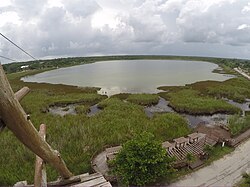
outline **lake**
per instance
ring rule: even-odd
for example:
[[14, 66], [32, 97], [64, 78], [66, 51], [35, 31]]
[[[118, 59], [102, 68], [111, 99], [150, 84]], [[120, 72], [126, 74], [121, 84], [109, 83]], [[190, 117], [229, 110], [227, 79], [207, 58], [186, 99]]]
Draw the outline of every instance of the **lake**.
[[57, 69], [35, 75], [22, 78], [23, 81], [28, 82], [43, 82], [47, 83], [73, 85], [83, 87], [100, 87], [101, 89], [98, 93], [109, 95], [120, 93], [158, 93], [157, 87], [162, 86], [178, 86], [193, 83], [198, 81], [211, 80], [223, 81], [233, 77], [231, 76], [211, 72], [219, 66], [213, 63], [198, 61], [165, 60], [120, 60], [118, 61], [105, 61], [64, 68]]

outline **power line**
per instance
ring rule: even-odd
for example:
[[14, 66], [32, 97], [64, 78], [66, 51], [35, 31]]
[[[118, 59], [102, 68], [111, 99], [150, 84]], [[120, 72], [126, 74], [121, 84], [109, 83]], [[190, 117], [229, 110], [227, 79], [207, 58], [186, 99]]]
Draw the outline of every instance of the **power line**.
[[0, 55], [0, 58], [6, 59], [11, 61], [15, 61], [16, 63], [16, 60], [3, 56]]
[[1, 33], [0, 34], [2, 37], [3, 37], [15, 46], [29, 56], [35, 60], [39, 60], [37, 59], [23, 49], [16, 44], [4, 35]]

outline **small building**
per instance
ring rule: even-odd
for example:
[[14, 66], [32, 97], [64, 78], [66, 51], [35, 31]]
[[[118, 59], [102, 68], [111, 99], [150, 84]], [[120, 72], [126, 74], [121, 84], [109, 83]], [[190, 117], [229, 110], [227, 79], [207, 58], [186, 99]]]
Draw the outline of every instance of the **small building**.
[[168, 150], [168, 151], [174, 148], [174, 144], [171, 143], [167, 141], [166, 141], [162, 143], [162, 146], [163, 148]]
[[196, 132], [188, 135], [189, 141], [191, 143], [197, 142], [200, 136], [199, 133]]
[[189, 143], [189, 139], [184, 137], [179, 137], [181, 138], [174, 139], [175, 145], [176, 148], [180, 148], [186, 146], [187, 143]]
[[20, 67], [22, 71], [23, 70], [27, 70], [29, 67], [29, 65], [24, 65]]

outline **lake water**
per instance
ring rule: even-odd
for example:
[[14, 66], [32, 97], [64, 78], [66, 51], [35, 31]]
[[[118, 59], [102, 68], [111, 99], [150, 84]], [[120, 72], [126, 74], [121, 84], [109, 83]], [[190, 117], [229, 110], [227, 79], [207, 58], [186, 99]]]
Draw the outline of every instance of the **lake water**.
[[27, 77], [22, 78], [23, 81], [30, 82], [42, 82], [58, 84], [58, 83], [83, 87], [101, 87], [100, 94], [112, 95], [118, 93], [158, 93], [157, 87], [166, 85], [171, 86], [178, 86], [193, 83], [198, 81], [211, 80], [223, 81], [233, 77], [211, 72], [219, 66], [210, 62], [191, 61], [169, 60], [120, 60], [118, 61], [105, 61], [59, 69], [54, 70]]

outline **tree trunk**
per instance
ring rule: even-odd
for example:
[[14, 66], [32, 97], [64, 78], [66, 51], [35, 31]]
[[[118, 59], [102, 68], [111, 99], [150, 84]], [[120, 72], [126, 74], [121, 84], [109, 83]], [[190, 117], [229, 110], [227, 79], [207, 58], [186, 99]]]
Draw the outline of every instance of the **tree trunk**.
[[17, 99], [16, 99], [1, 65], [0, 66], [0, 116], [2, 121], [14, 134], [19, 140], [33, 152], [41, 158], [46, 162], [52, 165], [60, 174], [64, 179], [71, 178], [72, 174], [68, 169], [65, 164], [63, 160], [62, 160], [58, 151], [52, 149], [49, 144], [42, 139], [33, 125], [30, 120], [27, 119], [27, 116]]

